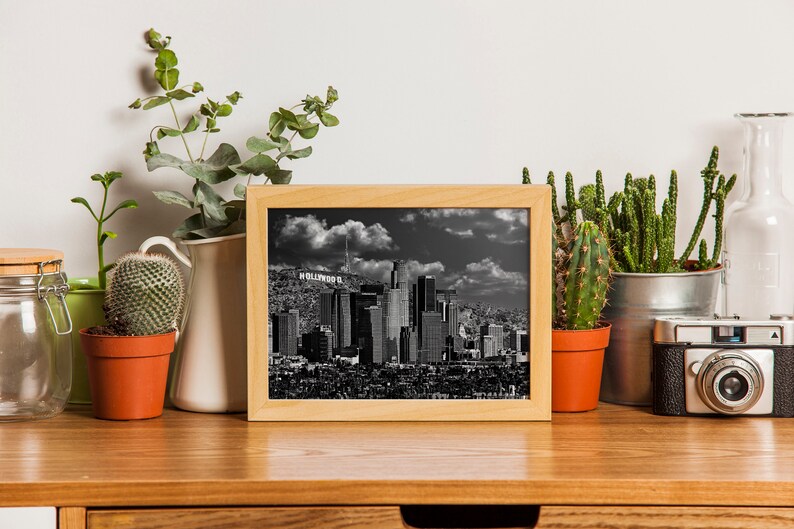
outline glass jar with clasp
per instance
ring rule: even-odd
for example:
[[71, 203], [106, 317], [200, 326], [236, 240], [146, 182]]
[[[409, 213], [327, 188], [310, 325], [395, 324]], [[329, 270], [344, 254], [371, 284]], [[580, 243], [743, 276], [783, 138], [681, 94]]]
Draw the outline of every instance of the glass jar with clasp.
[[68, 398], [71, 386], [71, 340], [72, 322], [64, 300], [69, 288], [62, 270], [63, 254], [55, 250], [33, 249], [4, 249], [0, 250], [0, 421], [30, 420], [51, 417], [62, 411]]

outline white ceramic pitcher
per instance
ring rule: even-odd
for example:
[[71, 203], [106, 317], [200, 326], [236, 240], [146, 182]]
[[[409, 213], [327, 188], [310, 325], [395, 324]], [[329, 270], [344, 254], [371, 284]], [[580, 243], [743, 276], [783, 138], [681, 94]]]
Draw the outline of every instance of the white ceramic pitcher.
[[241, 234], [201, 240], [181, 241], [187, 248], [189, 257], [180, 251], [175, 242], [168, 238], [159, 236], [149, 238], [139, 247], [142, 253], [157, 245], [165, 246], [183, 263], [191, 269], [188, 287], [188, 298], [177, 344], [175, 365], [171, 383], [170, 397], [175, 406], [184, 410], [215, 413], [245, 411], [247, 407], [246, 292], [246, 271], [245, 234]]

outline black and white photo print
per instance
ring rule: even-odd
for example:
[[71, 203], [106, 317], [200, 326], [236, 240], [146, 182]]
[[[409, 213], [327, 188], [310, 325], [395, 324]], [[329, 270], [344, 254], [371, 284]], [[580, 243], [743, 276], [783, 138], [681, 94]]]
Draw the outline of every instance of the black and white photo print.
[[529, 235], [527, 209], [463, 208], [409, 209], [405, 208], [323, 209], [268, 209], [268, 386], [270, 399], [525, 399], [529, 397], [528, 281], [529, 261]]

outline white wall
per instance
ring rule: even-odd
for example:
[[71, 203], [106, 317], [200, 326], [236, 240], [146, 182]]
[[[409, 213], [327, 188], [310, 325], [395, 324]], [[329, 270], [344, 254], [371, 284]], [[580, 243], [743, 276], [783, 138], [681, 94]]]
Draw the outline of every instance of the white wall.
[[[140, 152], [153, 124], [170, 123], [165, 107], [146, 112], [127, 110], [126, 105], [146, 92], [141, 81], [152, 60], [141, 36], [151, 26], [172, 36], [184, 80], [201, 80], [210, 95], [224, 95], [238, 88], [245, 96], [218, 136], [242, 149], [247, 136], [263, 132], [269, 112], [277, 106], [292, 104], [308, 92], [322, 94], [329, 82], [341, 93], [336, 112], [343, 124], [317, 135], [313, 157], [292, 163], [297, 183], [517, 183], [525, 164], [541, 182], [547, 170], [572, 171], [581, 185], [603, 168], [609, 190], [619, 186], [627, 170], [641, 176], [653, 172], [665, 182], [671, 168], [677, 169], [683, 185], [679, 208], [679, 250], [684, 245], [701, 198], [699, 174], [713, 143], [722, 147], [721, 167], [728, 173], [741, 169], [741, 130], [732, 113], [794, 110], [794, 2], [737, 0], [642, 2], [627, 0], [525, 1], [403, 0], [399, 2], [346, 1], [171, 1], [0, 0], [0, 247], [52, 247], [65, 250], [70, 275], [94, 273], [93, 224], [86, 211], [68, 200], [78, 194], [97, 201], [100, 187], [87, 179], [92, 173], [118, 169], [127, 175], [115, 191], [115, 199], [132, 197], [142, 202], [138, 212], [121, 212], [109, 228], [120, 231], [120, 238], [107, 244], [110, 258], [136, 246], [147, 236], [170, 233], [184, 216], [181, 207], [160, 205], [151, 195], [151, 189], [189, 189], [191, 181], [180, 173], [147, 172]], [[794, 174], [794, 131], [789, 131], [785, 161], [790, 174]]]

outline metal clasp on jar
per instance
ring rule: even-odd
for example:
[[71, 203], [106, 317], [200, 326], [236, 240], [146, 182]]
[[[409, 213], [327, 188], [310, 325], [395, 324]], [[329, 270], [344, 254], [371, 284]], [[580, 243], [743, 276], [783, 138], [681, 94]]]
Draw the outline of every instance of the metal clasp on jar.
[[[72, 334], [73, 326], [70, 314], [67, 306], [65, 302], [65, 295], [69, 292], [69, 287], [62, 269], [63, 260], [58, 259], [38, 263], [38, 270], [37, 295], [39, 300], [45, 302], [51, 320], [54, 328], [57, 335], [61, 336]], [[58, 325], [48, 299], [49, 294], [55, 295], [60, 301], [63, 306], [67, 320], [68, 329], [62, 332], [58, 329]], [[47, 285], [43, 285], [45, 273], [45, 268], [50, 265], [54, 265], [57, 273], [61, 279], [61, 283]]]

